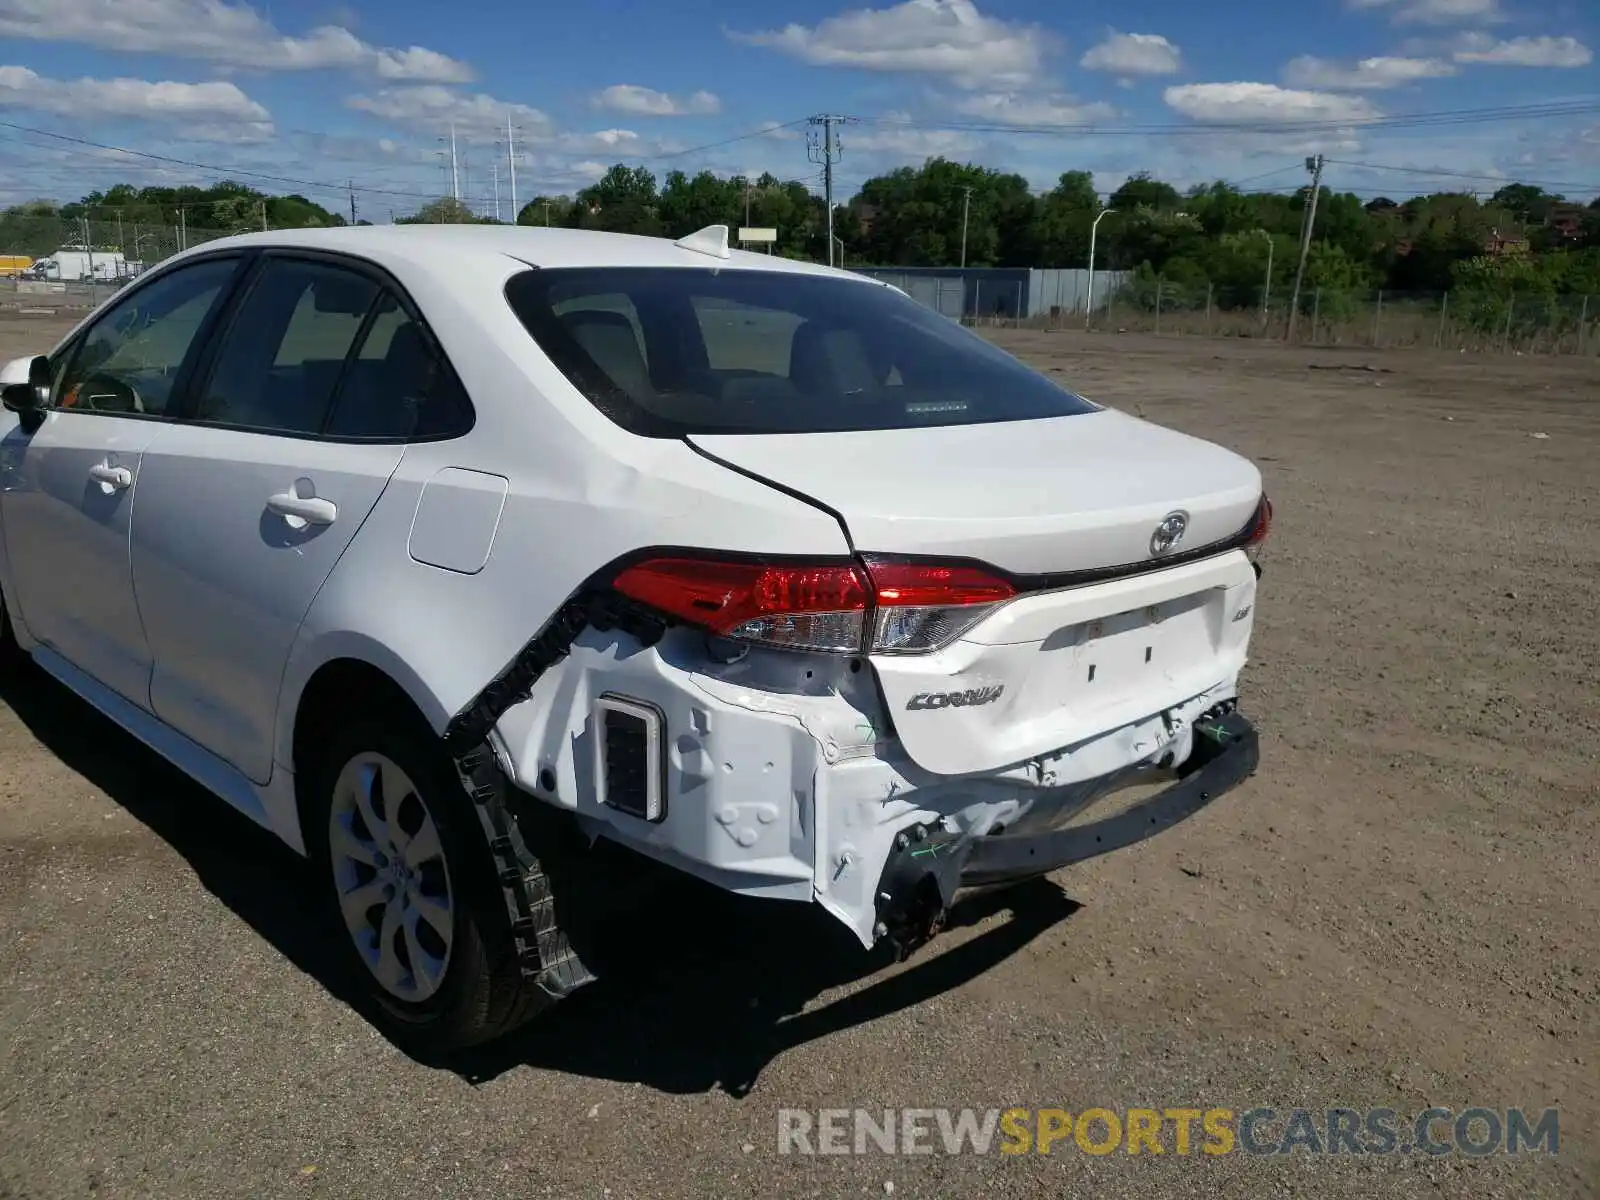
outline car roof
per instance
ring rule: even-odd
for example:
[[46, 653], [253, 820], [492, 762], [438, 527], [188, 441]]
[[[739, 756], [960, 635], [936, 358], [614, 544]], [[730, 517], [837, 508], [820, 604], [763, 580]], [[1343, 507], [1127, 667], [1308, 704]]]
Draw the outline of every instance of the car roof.
[[484, 256], [514, 259], [535, 267], [690, 267], [769, 271], [863, 279], [861, 275], [767, 254], [729, 248], [727, 259], [662, 237], [538, 226], [419, 224], [292, 229], [242, 234], [202, 244], [190, 254], [236, 246], [300, 248], [352, 253], [384, 265], [402, 262], [437, 272], [461, 267], [463, 259]]

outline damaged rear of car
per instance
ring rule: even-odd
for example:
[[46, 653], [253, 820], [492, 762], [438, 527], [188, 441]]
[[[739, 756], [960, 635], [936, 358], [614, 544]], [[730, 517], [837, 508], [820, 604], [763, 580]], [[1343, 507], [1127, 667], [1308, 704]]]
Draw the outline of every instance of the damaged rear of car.
[[[469, 785], [568, 812], [589, 840], [607, 839], [742, 895], [821, 903], [869, 948], [887, 940], [905, 954], [936, 933], [959, 888], [1015, 882], [1139, 841], [1191, 815], [1256, 769], [1257, 735], [1236, 704], [1256, 607], [1257, 557], [1272, 518], [1257, 469], [1227, 450], [1093, 404], [892, 289], [841, 273], [790, 273], [693, 265], [529, 268], [507, 279], [505, 301], [569, 390], [630, 440], [671, 446], [837, 524], [838, 547], [809, 553], [778, 532], [739, 545], [737, 505], [704, 508], [669, 541], [641, 541], [588, 574], [503, 672], [456, 713], [444, 736]], [[506, 894], [543, 988], [557, 995], [588, 979], [555, 905]], [[1133, 783], [1167, 784], [1140, 804], [1093, 821], [1095, 802]], [[486, 824], [508, 879], [539, 853]]]

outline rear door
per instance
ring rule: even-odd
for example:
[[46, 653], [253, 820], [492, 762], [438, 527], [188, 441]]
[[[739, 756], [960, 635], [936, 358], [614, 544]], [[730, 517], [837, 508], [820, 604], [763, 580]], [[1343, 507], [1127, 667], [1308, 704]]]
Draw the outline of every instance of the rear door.
[[190, 410], [146, 450], [132, 535], [134, 588], [154, 662], [150, 688], [152, 709], [162, 719], [261, 783], [270, 776], [277, 698], [285, 661], [304, 616], [335, 564], [378, 499], [404, 453], [406, 423], [398, 418], [366, 440], [341, 437], [335, 424], [342, 392], [362, 408], [399, 415], [417, 369], [415, 361], [394, 361], [393, 346], [362, 355], [372, 330], [400, 310], [381, 279], [352, 262], [271, 254], [264, 257], [230, 315], [192, 393]]

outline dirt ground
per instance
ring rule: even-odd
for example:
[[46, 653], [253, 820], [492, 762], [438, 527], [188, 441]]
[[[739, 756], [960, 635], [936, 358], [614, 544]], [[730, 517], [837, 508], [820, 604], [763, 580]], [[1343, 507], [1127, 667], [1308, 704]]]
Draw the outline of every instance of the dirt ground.
[[[1175, 831], [964, 912], [963, 925], [905, 966], [870, 963], [822, 916], [693, 893], [646, 913], [633, 962], [506, 1046], [446, 1068], [410, 1061], [349, 1007], [324, 943], [304, 926], [306, 878], [294, 858], [43, 678], [30, 674], [0, 695], [0, 1198], [265, 1196], [618, 1197], [684, 1195], [1530, 1197], [1600, 1195], [1600, 371], [1592, 361], [1299, 349], [1223, 341], [1003, 331], [996, 340], [1095, 398], [1233, 446], [1261, 464], [1277, 509], [1243, 703], [1264, 729], [1258, 776]], [[780, 1156], [779, 1108], [1010, 1107], [1395, 1108], [1403, 1123], [1426, 1107], [1560, 1110], [1558, 1155], [1088, 1155], [1066, 1140], [1049, 1155]], [[5, 357], [53, 340], [43, 319], [0, 329]]]

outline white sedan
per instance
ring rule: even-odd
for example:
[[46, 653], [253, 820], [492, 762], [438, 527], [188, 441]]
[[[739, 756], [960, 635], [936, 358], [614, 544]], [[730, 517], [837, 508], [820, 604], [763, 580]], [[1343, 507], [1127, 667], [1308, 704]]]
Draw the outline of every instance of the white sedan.
[[[678, 240], [535, 228], [416, 226], [258, 233], [205, 244], [151, 269], [44, 355], [5, 368], [0, 510], [4, 635], [42, 669], [318, 865], [337, 934], [395, 1039], [435, 1052], [489, 1039], [586, 982], [584, 878], [605, 843], [749, 896], [820, 904], [869, 947], [886, 940], [907, 953], [935, 932], [959, 888], [1028, 878], [1147, 837], [1196, 811], [1255, 770], [1258, 739], [1237, 705], [1270, 509], [1257, 468], [1234, 452], [1091, 403], [898, 291], [866, 277], [729, 249], [721, 226]], [[1125, 784], [1165, 781], [1151, 799], [1089, 822], [1083, 810]]]

